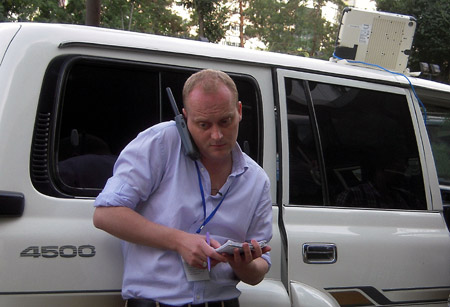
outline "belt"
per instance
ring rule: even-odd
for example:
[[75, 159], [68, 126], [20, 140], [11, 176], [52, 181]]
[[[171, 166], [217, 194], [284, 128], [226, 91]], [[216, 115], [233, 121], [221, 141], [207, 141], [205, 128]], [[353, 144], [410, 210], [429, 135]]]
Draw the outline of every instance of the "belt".
[[199, 304], [193, 304], [191, 303], [179, 306], [169, 305], [157, 302], [153, 300], [147, 299], [131, 299], [127, 300], [127, 304], [126, 307], [239, 307], [239, 302], [237, 298], [228, 300], [221, 301], [217, 301], [207, 302]]

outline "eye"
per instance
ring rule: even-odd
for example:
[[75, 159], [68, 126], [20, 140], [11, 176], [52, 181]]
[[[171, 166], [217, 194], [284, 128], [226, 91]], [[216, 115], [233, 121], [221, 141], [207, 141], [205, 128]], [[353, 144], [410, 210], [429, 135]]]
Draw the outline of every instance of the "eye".
[[229, 117], [225, 119], [222, 119], [220, 122], [220, 124], [223, 126], [225, 126], [230, 124], [232, 120], [232, 119], [233, 118]]
[[205, 122], [199, 122], [198, 125], [201, 129], [207, 129], [208, 128], [208, 124]]

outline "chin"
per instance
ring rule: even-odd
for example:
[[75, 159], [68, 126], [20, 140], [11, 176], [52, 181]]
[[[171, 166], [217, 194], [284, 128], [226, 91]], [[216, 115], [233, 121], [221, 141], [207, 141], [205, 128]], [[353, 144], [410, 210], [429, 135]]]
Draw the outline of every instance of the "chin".
[[229, 158], [230, 154], [231, 156], [231, 151], [229, 150], [224, 150], [222, 151], [208, 152], [207, 154], [203, 154], [202, 157], [203, 157], [210, 160], [223, 160]]

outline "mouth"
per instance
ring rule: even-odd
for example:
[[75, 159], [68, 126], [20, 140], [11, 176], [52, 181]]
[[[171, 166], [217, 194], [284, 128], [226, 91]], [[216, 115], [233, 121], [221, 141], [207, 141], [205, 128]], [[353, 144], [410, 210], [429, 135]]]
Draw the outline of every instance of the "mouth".
[[210, 147], [219, 149], [224, 147], [227, 145], [225, 144], [211, 144]]

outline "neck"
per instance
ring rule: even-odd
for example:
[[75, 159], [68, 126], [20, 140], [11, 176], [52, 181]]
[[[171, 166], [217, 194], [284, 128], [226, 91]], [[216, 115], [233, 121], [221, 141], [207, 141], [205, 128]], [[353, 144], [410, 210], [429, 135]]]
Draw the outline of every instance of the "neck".
[[207, 159], [202, 156], [200, 160], [205, 167], [208, 171], [210, 173], [223, 172], [227, 169], [229, 171], [228, 176], [230, 172], [231, 174], [232, 163], [233, 165], [232, 155], [230, 151], [230, 154], [226, 157], [222, 159], [218, 160], [211, 159]]
[[201, 160], [203, 164], [207, 170], [209, 174], [211, 182], [211, 194], [213, 195], [217, 194], [220, 189], [225, 183], [232, 170], [232, 165], [233, 163], [231, 154], [226, 160], [220, 162], [216, 161], [206, 161], [203, 159]]

